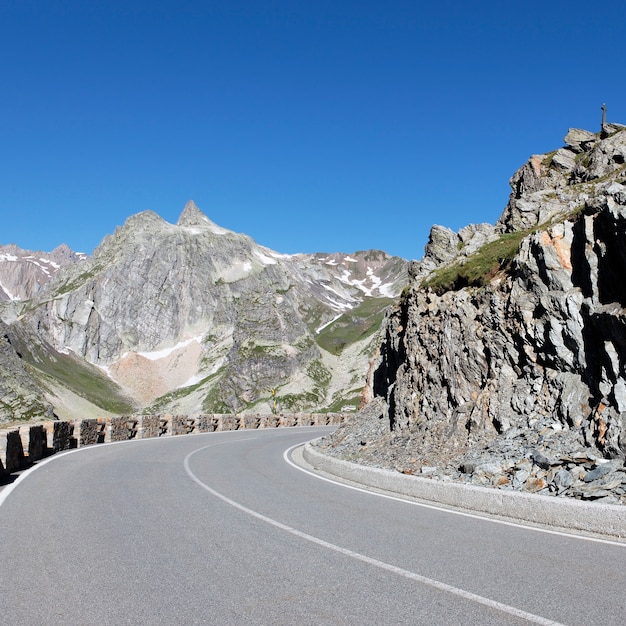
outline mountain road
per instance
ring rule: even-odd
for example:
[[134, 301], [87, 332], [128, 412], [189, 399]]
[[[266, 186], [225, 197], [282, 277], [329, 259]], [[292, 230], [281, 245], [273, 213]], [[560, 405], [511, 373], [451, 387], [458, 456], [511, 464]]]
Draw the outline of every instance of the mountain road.
[[551, 532], [470, 516], [359, 490], [315, 476], [289, 463], [289, 449], [333, 430], [330, 426], [293, 428], [231, 431], [100, 445], [50, 457], [0, 492], [0, 624], [24, 625], [37, 624], [348, 624], [622, 624], [626, 613], [626, 544]]

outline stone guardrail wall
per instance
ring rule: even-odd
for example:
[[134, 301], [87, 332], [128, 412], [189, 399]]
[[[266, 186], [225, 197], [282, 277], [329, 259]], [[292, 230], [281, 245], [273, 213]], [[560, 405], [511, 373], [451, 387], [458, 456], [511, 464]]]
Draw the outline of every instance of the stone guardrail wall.
[[41, 459], [57, 452], [100, 443], [159, 437], [233, 430], [303, 426], [340, 425], [347, 415], [340, 413], [319, 414], [305, 413], [290, 414], [209, 414], [193, 416], [179, 415], [146, 415], [66, 421], [51, 421], [0, 431], [0, 477], [26, 468]]

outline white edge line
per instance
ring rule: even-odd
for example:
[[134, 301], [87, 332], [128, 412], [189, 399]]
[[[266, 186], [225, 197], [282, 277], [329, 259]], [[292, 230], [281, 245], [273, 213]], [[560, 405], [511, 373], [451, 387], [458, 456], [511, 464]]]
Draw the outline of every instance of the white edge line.
[[295, 448], [305, 445], [301, 443], [288, 448], [283, 454], [284, 461], [298, 470], [321, 480], [349, 489], [375, 496], [401, 502], [415, 506], [426, 508], [438, 511], [513, 527], [547, 534], [551, 534], [568, 538], [594, 542], [626, 548], [626, 543], [595, 537], [565, 532], [496, 518], [445, 507], [413, 500], [408, 497], [395, 496], [359, 487], [323, 476], [315, 472], [308, 470], [291, 460], [289, 456]]
[[68, 451], [58, 452], [51, 456], [39, 461], [34, 465], [21, 473], [14, 481], [3, 488], [0, 492], [0, 508], [11, 492], [28, 476], [33, 472], [53, 460], [79, 450], [80, 449], [73, 449]]
[[[183, 463], [185, 471], [192, 480], [209, 493], [242, 512], [274, 527], [289, 533], [299, 538], [386, 571], [468, 600], [528, 621], [545, 626], [564, 626], [560, 623], [516, 608], [433, 579], [421, 575], [367, 556], [331, 543], [296, 529], [255, 511], [231, 499], [210, 487], [199, 479], [190, 469], [189, 460], [197, 453], [219, 444], [215, 443], [195, 450], [186, 456]], [[288, 450], [290, 450], [302, 444], [297, 444]]]
[[[143, 441], [162, 441], [173, 438], [178, 436], [169, 436], [165, 437], [152, 437], [140, 439], [133, 439], [95, 444], [80, 447], [53, 453], [49, 456], [37, 461], [30, 467], [22, 472], [14, 481], [3, 488], [0, 492], [0, 507], [15, 488], [32, 473], [50, 462], [74, 453], [90, 450], [95, 450], [114, 445]], [[219, 432], [234, 432], [232, 431], [216, 431]], [[194, 434], [208, 434], [206, 433], [191, 433]]]

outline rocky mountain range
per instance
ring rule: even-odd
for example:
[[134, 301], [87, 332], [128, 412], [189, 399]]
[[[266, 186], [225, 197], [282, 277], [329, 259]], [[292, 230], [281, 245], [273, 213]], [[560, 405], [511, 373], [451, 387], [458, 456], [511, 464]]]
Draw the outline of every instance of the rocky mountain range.
[[90, 257], [74, 254], [64, 245], [48, 255], [5, 246], [0, 251], [0, 313], [3, 342], [0, 346], [0, 419], [31, 419], [38, 416], [85, 417], [143, 411], [173, 413], [323, 410], [355, 409], [359, 403], [369, 361], [378, 346], [384, 310], [395, 300], [407, 281], [407, 261], [381, 252], [282, 255], [256, 244], [250, 237], [220, 228], [189, 201], [176, 224], [170, 224], [151, 211], [135, 215], [105, 239]]
[[54, 274], [62, 268], [85, 258], [85, 254], [73, 252], [67, 245], [62, 244], [50, 253], [23, 250], [12, 243], [11, 245], [0, 245], [0, 302], [30, 299], [36, 296]]
[[574, 128], [567, 133], [564, 146], [548, 154], [533, 155], [512, 177], [510, 200], [496, 225], [471, 225], [456, 233], [442, 226], [433, 227], [423, 260], [410, 266], [411, 283], [387, 317], [381, 350], [369, 373], [368, 404], [362, 412], [320, 445], [329, 453], [351, 460], [442, 480], [626, 504], [626, 231], [626, 126], [606, 123], [598, 134]]

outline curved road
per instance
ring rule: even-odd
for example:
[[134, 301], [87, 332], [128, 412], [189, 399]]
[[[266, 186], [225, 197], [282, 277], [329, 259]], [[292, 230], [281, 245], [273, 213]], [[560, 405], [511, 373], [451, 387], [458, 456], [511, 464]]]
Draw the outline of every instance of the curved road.
[[47, 624], [378, 624], [623, 624], [626, 614], [626, 545], [549, 533], [456, 514], [363, 492], [316, 478], [285, 462], [284, 451], [331, 430], [327, 427], [226, 432], [138, 441], [87, 448], [53, 457], [0, 494], [0, 624]]

